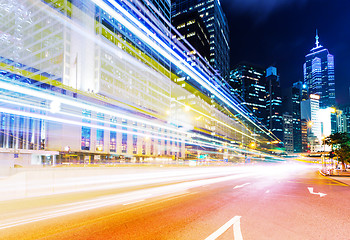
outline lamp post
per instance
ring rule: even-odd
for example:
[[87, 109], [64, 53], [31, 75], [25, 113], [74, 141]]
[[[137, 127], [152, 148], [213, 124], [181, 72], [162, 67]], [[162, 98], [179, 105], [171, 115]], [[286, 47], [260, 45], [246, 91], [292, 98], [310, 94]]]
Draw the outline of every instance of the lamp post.
[[325, 137], [324, 135], [322, 139], [323, 143], [324, 149], [322, 161], [323, 161], [322, 167], [326, 169], [326, 165], [325, 154]]

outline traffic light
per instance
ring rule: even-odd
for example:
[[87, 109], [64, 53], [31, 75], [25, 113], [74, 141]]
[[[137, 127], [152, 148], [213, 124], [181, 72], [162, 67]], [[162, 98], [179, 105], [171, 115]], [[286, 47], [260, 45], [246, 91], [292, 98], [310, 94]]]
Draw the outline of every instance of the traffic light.
[[329, 158], [331, 158], [335, 157], [335, 152], [333, 151], [332, 150], [329, 154]]

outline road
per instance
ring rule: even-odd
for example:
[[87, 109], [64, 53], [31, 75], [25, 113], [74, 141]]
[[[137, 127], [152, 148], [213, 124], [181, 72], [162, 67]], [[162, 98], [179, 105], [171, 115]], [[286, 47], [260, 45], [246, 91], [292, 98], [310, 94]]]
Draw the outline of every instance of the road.
[[[118, 189], [104, 189], [9, 200], [0, 202], [0, 239], [197, 239], [277, 239], [350, 239], [350, 187], [345, 184], [320, 175], [316, 169], [300, 165], [280, 164], [275, 165], [216, 168], [207, 176], [202, 173], [196, 178], [179, 179]], [[218, 169], [222, 172], [214, 176]], [[190, 171], [197, 172], [196, 167]], [[171, 171], [181, 171], [181, 169], [174, 169]]]

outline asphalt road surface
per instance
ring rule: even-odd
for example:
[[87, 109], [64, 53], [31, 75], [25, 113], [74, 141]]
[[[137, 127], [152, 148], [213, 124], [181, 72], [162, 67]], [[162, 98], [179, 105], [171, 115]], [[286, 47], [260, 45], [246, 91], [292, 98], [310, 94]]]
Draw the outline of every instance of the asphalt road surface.
[[[313, 239], [350, 240], [350, 187], [345, 184], [320, 175], [316, 169], [297, 165], [280, 164], [278, 165], [234, 167], [225, 168], [225, 174], [211, 175], [200, 174], [202, 176], [194, 179], [178, 179], [149, 184], [142, 184], [127, 188], [105, 189], [12, 200], [0, 202], [0, 239], [143, 239], [196, 239], [249, 239], [256, 240]], [[181, 171], [181, 169], [174, 169], [171, 171]], [[227, 170], [232, 168], [232, 172]]]

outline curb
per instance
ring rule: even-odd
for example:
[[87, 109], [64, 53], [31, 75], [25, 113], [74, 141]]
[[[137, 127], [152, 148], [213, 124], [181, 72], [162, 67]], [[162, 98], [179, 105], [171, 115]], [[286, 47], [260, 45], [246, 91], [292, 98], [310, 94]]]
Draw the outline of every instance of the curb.
[[326, 178], [341, 184], [346, 186], [350, 186], [350, 185], [344, 182], [334, 179], [333, 179], [331, 175], [327, 175], [323, 173], [323, 172], [319, 170], [319, 173]]

